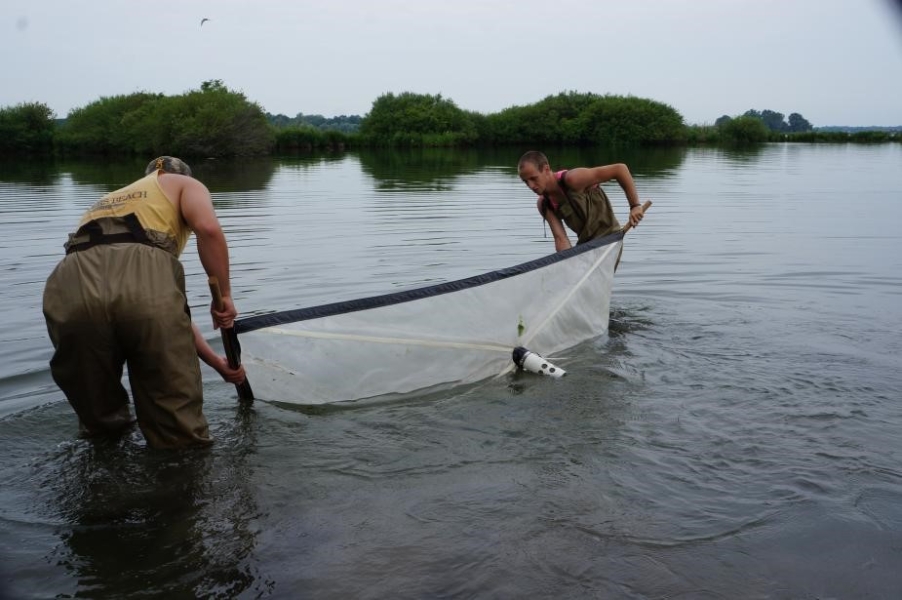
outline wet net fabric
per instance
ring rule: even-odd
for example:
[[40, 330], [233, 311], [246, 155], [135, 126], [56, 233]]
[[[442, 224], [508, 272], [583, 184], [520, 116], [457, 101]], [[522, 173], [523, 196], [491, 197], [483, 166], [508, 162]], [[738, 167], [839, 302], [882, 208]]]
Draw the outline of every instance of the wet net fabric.
[[622, 242], [622, 234], [615, 234], [548, 257], [467, 279], [387, 295], [253, 317], [236, 321], [244, 364], [257, 397], [267, 400], [300, 404], [320, 404], [408, 394], [475, 382], [505, 373], [514, 367], [510, 354], [515, 347], [524, 346], [545, 357], [607, 332], [613, 275]]

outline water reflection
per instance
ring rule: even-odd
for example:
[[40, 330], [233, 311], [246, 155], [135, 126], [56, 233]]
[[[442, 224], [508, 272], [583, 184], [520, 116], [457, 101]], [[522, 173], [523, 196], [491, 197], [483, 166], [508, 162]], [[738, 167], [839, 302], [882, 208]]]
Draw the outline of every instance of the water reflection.
[[[266, 190], [277, 168], [310, 168], [343, 161], [354, 155], [360, 160], [363, 171], [376, 180], [380, 189], [449, 189], [455, 177], [474, 173], [489, 167], [499, 167], [515, 175], [517, 160], [527, 148], [501, 147], [472, 149], [432, 148], [406, 149], [363, 149], [357, 152], [308, 155], [221, 159], [196, 159], [188, 161], [196, 177], [205, 183], [213, 194]], [[144, 157], [111, 160], [57, 159], [12, 160], [0, 162], [0, 181], [29, 183], [35, 185], [52, 184], [64, 174], [69, 173], [74, 184], [102, 186], [108, 188], [133, 181], [143, 173], [147, 163]], [[687, 148], [628, 148], [617, 150], [590, 148], [544, 148], [554, 167], [567, 168], [623, 162], [629, 165], [634, 174], [661, 176], [669, 174], [679, 168], [686, 156]], [[723, 150], [728, 155], [751, 160], [761, 152], [760, 148]]]
[[289, 167], [303, 169], [307, 169], [322, 165], [327, 165], [339, 163], [345, 160], [350, 153], [342, 151], [340, 152], [284, 154], [274, 158], [280, 167]]
[[[735, 146], [727, 146], [717, 149], [717, 153], [728, 163], [737, 166], [742, 166], [757, 163], [765, 152], [768, 147], [762, 144], [757, 145]], [[769, 148], [771, 152], [773, 148]]]
[[[621, 151], [541, 148], [562, 168], [623, 161], [640, 177], [640, 195], [655, 200], [654, 213], [631, 238], [617, 277], [608, 337], [554, 357], [571, 375], [556, 381], [521, 376], [396, 404], [306, 414], [258, 403], [254, 412], [235, 412], [233, 391], [217, 381], [208, 415], [217, 443], [205, 454], [150, 456], [136, 437], [103, 447], [72, 440], [72, 417], [46, 368], [50, 350], [40, 310], [40, 292], [73, 222], [119, 171], [0, 162], [0, 205], [5, 235], [0, 254], [6, 321], [0, 331], [0, 510], [1, 576], [13, 597], [294, 597], [394, 597], [527, 597], [538, 588], [549, 596], [722, 597], [750, 596], [891, 598], [899, 588], [898, 554], [902, 481], [899, 474], [900, 292], [901, 146], [771, 144], [760, 148]], [[235, 254], [233, 287], [243, 313], [349, 299], [510, 265], [551, 250], [528, 190], [515, 177], [515, 163], [524, 148], [499, 148], [456, 159], [435, 152], [366, 157], [363, 172], [354, 153], [273, 158], [274, 166], [220, 163], [203, 175], [220, 198], [241, 208], [219, 211]], [[196, 251], [185, 252], [197, 307], [210, 302]], [[242, 168], [264, 171], [258, 191], [239, 189]], [[130, 182], [144, 167], [140, 160], [120, 174]], [[879, 219], [849, 219], [850, 198], [861, 212]], [[16, 180], [34, 168], [35, 182]], [[95, 184], [73, 183], [72, 171]]]
[[75, 577], [79, 597], [127, 597], [162, 594], [167, 597], [234, 597], [247, 590], [268, 585], [251, 560], [256, 541], [251, 522], [259, 513], [251, 484], [252, 474], [247, 459], [255, 452], [254, 413], [251, 407], [242, 407], [227, 428], [217, 432], [217, 444], [213, 449], [171, 452], [148, 451], [137, 432], [119, 439], [75, 442], [45, 466], [43, 486], [52, 491], [51, 509], [54, 520], [63, 519], [60, 536], [63, 545], [54, 550], [52, 558]]
[[381, 148], [361, 150], [358, 155], [363, 171], [376, 181], [376, 189], [382, 191], [399, 189], [406, 190], [411, 189], [441, 191], [451, 189], [453, 180], [460, 175], [477, 171], [483, 167], [476, 150], [460, 150], [444, 148], [395, 149]]
[[43, 157], [34, 157], [27, 160], [13, 160], [5, 156], [0, 162], [0, 182], [19, 183], [24, 183], [37, 186], [54, 184], [58, 178], [58, 172], [53, 158]]
[[[492, 148], [466, 149], [434, 148], [404, 149], [367, 149], [359, 151], [358, 156], [364, 171], [375, 179], [379, 190], [410, 189], [441, 191], [452, 189], [454, 179], [496, 167], [516, 177], [518, 158], [527, 150], [532, 148], [511, 146]], [[612, 149], [598, 148], [551, 147], [541, 149], [548, 156], [553, 168], [566, 168], [585, 167], [622, 162], [629, 166], [634, 175], [665, 177], [671, 176], [680, 168], [688, 152], [688, 148], [632, 148]]]
[[93, 160], [77, 159], [63, 159], [56, 164], [59, 174], [67, 173], [71, 175], [73, 183], [80, 185], [90, 185], [101, 186], [105, 189], [111, 190], [129, 183], [143, 176], [147, 164], [153, 157], [148, 157], [147, 159], [139, 158]]
[[551, 146], [539, 148], [524, 148], [506, 157], [512, 172], [516, 173], [516, 164], [523, 151], [537, 149], [546, 154], [553, 169], [568, 169], [618, 163], [625, 163], [634, 176], [642, 176], [664, 178], [674, 175], [682, 165], [689, 151], [687, 147], [661, 148], [643, 148], [635, 147], [613, 148], [585, 147], [560, 147]]
[[[259, 191], [267, 189], [278, 165], [272, 157], [261, 157], [259, 158], [212, 159], [190, 161], [194, 176], [205, 183], [212, 194], [225, 193], [238, 193]], [[236, 196], [229, 196], [224, 205], [229, 206], [238, 204]], [[221, 199], [217, 197], [217, 207]]]
[[[276, 163], [271, 157], [258, 158], [228, 159], [202, 159], [186, 160], [192, 169], [194, 176], [205, 183], [212, 193], [242, 191], [258, 191], [266, 188], [276, 168]], [[108, 189], [132, 182], [142, 176], [151, 157], [104, 161], [70, 160], [59, 162], [56, 166], [57, 173], [70, 173], [74, 183], [84, 185], [98, 185]]]

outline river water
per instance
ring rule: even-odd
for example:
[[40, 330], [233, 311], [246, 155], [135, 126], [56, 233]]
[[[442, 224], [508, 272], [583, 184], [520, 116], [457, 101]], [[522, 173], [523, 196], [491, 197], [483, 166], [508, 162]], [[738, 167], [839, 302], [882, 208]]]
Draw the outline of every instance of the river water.
[[[205, 367], [205, 410], [217, 443], [204, 451], [160, 452], [147, 449], [139, 433], [103, 443], [78, 440], [74, 415], [48, 374], [50, 348], [39, 307], [43, 285], [80, 213], [101, 194], [141, 176], [144, 162], [5, 162], [0, 168], [0, 310], [0, 597], [23, 598], [900, 598], [902, 590], [902, 145], [769, 145], [751, 150], [686, 149], [627, 152], [546, 149], [556, 167], [628, 162], [642, 197], [655, 203], [640, 227], [629, 234], [613, 291], [610, 335], [581, 345], [555, 361], [569, 373], [558, 381], [523, 374], [408, 400], [312, 411], [261, 401], [239, 408], [233, 389]], [[517, 150], [349, 154], [238, 161], [196, 161], [193, 169], [210, 188], [231, 247], [235, 301], [243, 316], [407, 289], [517, 264], [552, 252], [530, 192], [516, 177]], [[206, 315], [207, 285], [192, 242], [184, 256], [192, 306], [210, 340], [217, 342]], [[627, 205], [615, 184], [607, 188], [622, 219]]]

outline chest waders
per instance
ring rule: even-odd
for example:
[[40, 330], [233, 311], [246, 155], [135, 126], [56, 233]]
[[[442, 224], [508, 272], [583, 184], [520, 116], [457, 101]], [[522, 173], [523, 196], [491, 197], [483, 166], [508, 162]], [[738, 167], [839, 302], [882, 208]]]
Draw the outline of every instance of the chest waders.
[[578, 244], [612, 233], [620, 229], [620, 225], [614, 214], [611, 204], [607, 196], [600, 186], [596, 185], [582, 191], [571, 190], [567, 188], [564, 171], [558, 181], [566, 199], [555, 208], [546, 195], [542, 204], [546, 209], [550, 208], [578, 237]]
[[134, 213], [118, 217], [97, 219], [84, 224], [66, 243], [66, 255], [48, 278], [42, 303], [48, 332], [55, 349], [50, 365], [52, 376], [79, 417], [80, 430], [85, 436], [115, 432], [133, 423], [128, 392], [122, 382], [124, 366], [128, 364], [128, 379], [137, 422], [149, 445], [158, 449], [210, 444], [208, 425], [202, 410], [203, 389], [186, 294], [184, 268], [172, 250], [177, 248], [171, 237], [143, 228]]

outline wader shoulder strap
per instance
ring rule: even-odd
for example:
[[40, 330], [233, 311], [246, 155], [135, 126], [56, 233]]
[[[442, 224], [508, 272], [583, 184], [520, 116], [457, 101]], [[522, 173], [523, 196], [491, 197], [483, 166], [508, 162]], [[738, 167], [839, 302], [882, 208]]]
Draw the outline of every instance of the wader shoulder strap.
[[563, 171], [558, 181], [564, 196], [565, 201], [560, 204], [556, 213], [565, 221], [574, 217], [580, 222], [580, 227], [573, 228], [577, 230], [581, 228], [581, 225], [585, 223], [587, 218], [585, 212], [570, 196], [566, 182], [566, 177], [567, 171]]

